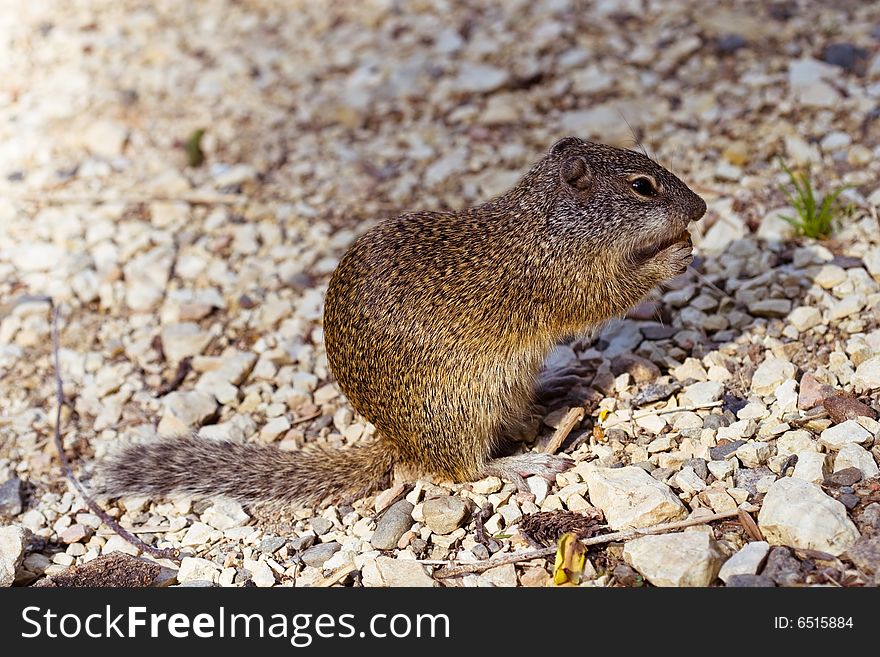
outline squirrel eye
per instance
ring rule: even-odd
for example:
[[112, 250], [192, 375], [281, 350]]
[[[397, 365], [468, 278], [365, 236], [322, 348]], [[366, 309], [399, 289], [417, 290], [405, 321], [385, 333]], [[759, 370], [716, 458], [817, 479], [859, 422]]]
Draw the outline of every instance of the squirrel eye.
[[632, 188], [638, 195], [649, 198], [654, 197], [659, 193], [654, 183], [650, 178], [644, 176], [640, 176], [631, 180], [630, 183]]

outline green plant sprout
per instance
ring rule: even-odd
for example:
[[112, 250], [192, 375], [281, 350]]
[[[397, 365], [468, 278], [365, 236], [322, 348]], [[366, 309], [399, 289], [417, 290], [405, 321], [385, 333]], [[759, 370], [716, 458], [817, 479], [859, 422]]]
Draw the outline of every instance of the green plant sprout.
[[834, 222], [835, 204], [840, 194], [852, 185], [843, 185], [823, 197], [818, 204], [811, 180], [806, 172], [794, 173], [785, 163], [780, 160], [780, 165], [788, 176], [794, 191], [790, 191], [784, 187], [780, 188], [798, 215], [794, 217], [781, 215], [778, 216], [793, 226], [799, 235], [817, 239], [825, 238], [831, 235]]

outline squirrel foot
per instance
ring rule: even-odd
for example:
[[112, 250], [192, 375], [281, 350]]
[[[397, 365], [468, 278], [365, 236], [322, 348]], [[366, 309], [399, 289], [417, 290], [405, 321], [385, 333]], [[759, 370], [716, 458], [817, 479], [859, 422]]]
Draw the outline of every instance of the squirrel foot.
[[528, 453], [519, 455], [494, 459], [488, 462], [482, 472], [483, 476], [496, 476], [514, 483], [520, 492], [531, 492], [525, 480], [526, 477], [538, 475], [552, 482], [557, 474], [566, 471], [575, 463], [569, 459], [564, 457], [545, 454]]

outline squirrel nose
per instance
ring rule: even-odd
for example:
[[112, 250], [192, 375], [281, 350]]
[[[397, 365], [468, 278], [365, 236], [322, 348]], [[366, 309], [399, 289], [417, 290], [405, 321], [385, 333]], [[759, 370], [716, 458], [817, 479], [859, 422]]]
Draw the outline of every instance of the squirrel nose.
[[690, 222], [695, 222], [699, 220], [705, 213], [707, 208], [706, 202], [700, 197], [694, 194], [695, 201], [690, 218]]

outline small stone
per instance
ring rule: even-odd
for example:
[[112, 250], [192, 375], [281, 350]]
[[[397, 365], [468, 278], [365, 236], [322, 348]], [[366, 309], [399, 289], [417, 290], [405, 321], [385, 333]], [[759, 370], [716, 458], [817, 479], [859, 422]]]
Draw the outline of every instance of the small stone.
[[193, 557], [185, 557], [181, 562], [180, 567], [177, 573], [177, 582], [184, 583], [194, 581], [205, 581], [216, 583], [220, 572], [220, 566], [212, 561], [206, 559]]
[[87, 527], [77, 523], [71, 525], [61, 532], [59, 538], [66, 544], [78, 543], [87, 537], [90, 533]]
[[608, 523], [613, 530], [644, 527], [680, 519], [686, 515], [687, 511], [681, 501], [667, 485], [657, 480], [639, 467], [629, 466], [622, 468], [595, 468], [587, 473], [587, 479], [590, 501], [593, 505], [602, 510]]
[[372, 546], [379, 550], [387, 550], [394, 549], [405, 532], [411, 528], [413, 523], [412, 513], [414, 505], [404, 499], [393, 504], [382, 516], [378, 521], [370, 541]]
[[722, 383], [711, 381], [705, 381], [692, 384], [684, 389], [680, 397], [682, 406], [703, 406], [719, 400], [723, 394], [724, 388]]
[[793, 477], [817, 484], [821, 484], [824, 480], [829, 470], [829, 459], [827, 454], [814, 451], [804, 451], [797, 454], [798, 460], [791, 477]]
[[762, 541], [755, 541], [747, 544], [727, 560], [721, 568], [718, 577], [727, 584], [731, 577], [737, 575], [755, 575], [763, 565], [766, 559], [770, 549], [769, 543]]
[[837, 423], [841, 423], [847, 420], [854, 420], [859, 417], [867, 417], [873, 419], [876, 413], [867, 405], [847, 395], [839, 394], [823, 400], [823, 405], [828, 412], [832, 420]]
[[202, 520], [209, 525], [219, 530], [226, 530], [231, 528], [243, 526], [250, 518], [248, 514], [244, 511], [241, 504], [232, 500], [220, 499], [202, 513]]
[[710, 473], [718, 480], [723, 480], [732, 475], [736, 469], [736, 465], [733, 460], [727, 459], [722, 460], [712, 460], [707, 463], [707, 467]]
[[463, 499], [456, 496], [445, 496], [428, 499], [423, 504], [423, 511], [425, 522], [434, 533], [443, 535], [451, 533], [461, 526], [469, 517], [469, 504]]
[[841, 68], [849, 72], [853, 72], [859, 74], [863, 74], [866, 68], [869, 54], [867, 50], [856, 46], [850, 43], [834, 43], [825, 47], [822, 54], [822, 60], [827, 63]]
[[856, 443], [847, 443], [841, 447], [834, 461], [834, 472], [852, 468], [858, 469], [862, 474], [862, 478], [872, 478], [880, 475], [880, 468], [871, 453]]
[[245, 569], [251, 573], [251, 578], [256, 587], [265, 588], [274, 586], [276, 582], [274, 572], [265, 561], [256, 561], [246, 559], [243, 564]]
[[302, 553], [301, 558], [306, 565], [319, 568], [337, 552], [341, 549], [341, 545], [337, 542], [333, 541], [334, 542], [322, 543], [311, 546]]
[[490, 476], [475, 482], [470, 486], [473, 492], [480, 495], [488, 495], [500, 491], [503, 486], [503, 483], [501, 479], [495, 476]]
[[406, 559], [395, 559], [384, 556], [378, 556], [375, 560], [364, 565], [362, 572], [362, 579], [364, 587], [434, 587], [435, 583], [428, 573], [425, 566], [415, 561]]
[[772, 450], [770, 445], [766, 443], [758, 441], [750, 441], [740, 446], [736, 451], [736, 456], [742, 462], [744, 466], [751, 468], [756, 468], [766, 463], [772, 454]]
[[822, 318], [821, 312], [817, 309], [811, 306], [800, 306], [791, 311], [788, 316], [788, 322], [793, 326], [801, 333], [821, 324]]
[[271, 419], [261, 429], [259, 437], [260, 441], [268, 443], [272, 442], [291, 428], [290, 420], [286, 416], [282, 415]]
[[859, 537], [859, 532], [848, 517], [844, 506], [827, 495], [815, 484], [793, 478], [781, 478], [771, 485], [764, 499], [758, 518], [759, 528], [768, 542], [773, 545], [787, 545], [795, 548], [819, 550], [836, 556], [840, 554]]
[[489, 586], [500, 587], [515, 587], [517, 583], [516, 572], [516, 567], [512, 564], [508, 564], [486, 570], [480, 577], [481, 583]]
[[30, 538], [30, 532], [22, 527], [13, 525], [0, 528], [0, 587], [8, 587], [12, 585], [18, 568], [21, 564]]
[[166, 325], [161, 332], [162, 348], [167, 360], [171, 363], [177, 363], [187, 357], [191, 357], [201, 354], [210, 342], [212, 336], [200, 328], [197, 324], [190, 322], [179, 323]]
[[862, 362], [856, 369], [852, 381], [854, 388], [857, 393], [863, 393], [873, 391], [880, 390], [880, 356], [876, 356]]
[[814, 275], [813, 279], [815, 283], [824, 289], [830, 290], [831, 289], [847, 280], [847, 275], [845, 270], [840, 266], [833, 264], [826, 264], [821, 267], [818, 272]]
[[203, 522], [195, 522], [188, 528], [181, 541], [182, 546], [199, 546], [206, 545], [210, 540], [212, 534], [217, 530]]
[[829, 320], [834, 321], [846, 318], [857, 314], [861, 311], [865, 304], [865, 300], [862, 294], [850, 294], [829, 306], [827, 314]]
[[757, 232], [757, 237], [769, 241], [781, 241], [789, 239], [795, 236], [796, 231], [793, 225], [782, 218], [784, 216], [794, 216], [796, 211], [792, 208], [787, 206], [772, 209], [766, 213], [762, 219]]
[[791, 301], [787, 299], [764, 299], [748, 304], [748, 309], [751, 314], [758, 317], [773, 318], [779, 318], [786, 317], [791, 310]]
[[761, 575], [771, 580], [780, 586], [794, 586], [803, 581], [802, 568], [801, 563], [791, 555], [791, 551], [785, 547], [774, 547], [771, 550], [764, 568]]
[[[186, 430], [197, 427], [213, 416], [217, 411], [217, 403], [213, 396], [199, 391], [178, 391], [167, 394], [163, 399], [164, 412], [162, 421], [171, 426], [170, 422], [179, 423]], [[167, 433], [175, 434], [182, 433], [174, 424], [172, 430]], [[163, 430], [160, 422], [159, 433], [166, 434]]]
[[740, 575], [731, 575], [726, 584], [728, 588], [741, 587], [746, 587], [750, 588], [757, 587], [768, 587], [775, 588], [775, 583], [768, 577], [761, 575], [753, 575], [744, 574]]
[[851, 487], [862, 479], [863, 475], [862, 472], [857, 468], [851, 467], [836, 471], [827, 477], [827, 483], [831, 485], [842, 487]]
[[751, 385], [751, 391], [755, 394], [765, 396], [774, 394], [777, 387], [787, 380], [793, 379], [796, 372], [796, 367], [789, 361], [773, 357], [769, 357], [762, 362], [753, 375]]
[[312, 528], [319, 536], [325, 534], [333, 528], [333, 522], [327, 518], [321, 517], [315, 517], [310, 520]]
[[90, 123], [86, 130], [82, 133], [83, 143], [94, 155], [107, 158], [113, 158], [122, 155], [124, 147], [128, 138], [129, 131], [127, 127], [117, 122], [105, 120], [98, 120]]
[[633, 567], [655, 586], [666, 587], [706, 587], [715, 580], [723, 561], [723, 556], [716, 542], [704, 532], [680, 532], [670, 534], [641, 537], [630, 541], [624, 547], [623, 554], [625, 561]]
[[718, 461], [726, 459], [732, 454], [734, 454], [739, 448], [745, 444], [745, 440], [733, 440], [709, 449], [710, 457], [713, 461]]
[[12, 477], [0, 486], [0, 517], [14, 517], [21, 513], [22, 509], [21, 488], [21, 480], [16, 477]]
[[631, 375], [634, 382], [638, 384], [650, 383], [660, 376], [660, 370], [654, 363], [647, 359], [642, 357], [630, 354], [624, 354], [617, 358], [612, 363], [612, 372], [617, 376], [623, 373], [627, 373]]
[[876, 535], [872, 537], [864, 536], [860, 538], [846, 550], [844, 556], [854, 563], [857, 568], [865, 573], [875, 575], [880, 574], [880, 535]]
[[848, 420], [837, 425], [832, 426], [824, 430], [820, 435], [819, 442], [829, 450], [837, 451], [845, 445], [849, 443], [866, 444], [873, 440], [873, 435], [863, 427], [855, 420]]
[[535, 475], [527, 478], [526, 482], [530, 490], [535, 496], [535, 504], [540, 506], [547, 496], [550, 489], [548, 481], [545, 478]]
[[811, 374], [808, 373], [803, 375], [799, 386], [798, 409], [803, 410], [808, 410], [823, 402], [827, 398], [834, 395], [837, 391], [832, 387], [826, 384], [821, 383]]

